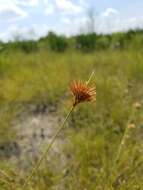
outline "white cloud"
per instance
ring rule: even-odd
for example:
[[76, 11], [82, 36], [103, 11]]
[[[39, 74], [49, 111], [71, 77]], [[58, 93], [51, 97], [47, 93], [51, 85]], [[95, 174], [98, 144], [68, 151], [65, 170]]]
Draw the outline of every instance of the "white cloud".
[[74, 17], [73, 16], [72, 21], [68, 18], [67, 17], [63, 17], [61, 20], [64, 24], [68, 24], [68, 27], [62, 27], [64, 28], [63, 33], [64, 33], [68, 36], [73, 35], [80, 33], [87, 33], [87, 30], [86, 25], [88, 24], [86, 24], [88, 20], [87, 17], [83, 16], [84, 17], [80, 17], [76, 18], [78, 17]]
[[5, 37], [5, 33], [0, 32], [0, 41], [6, 42], [7, 41]]
[[116, 24], [116, 29], [115, 27], [116, 30], [114, 31], [125, 31], [129, 29], [142, 28], [143, 28], [143, 18], [137, 19], [136, 17], [132, 17], [132, 18], [121, 20], [120, 18]]
[[126, 31], [130, 29], [141, 28], [143, 28], [143, 18], [139, 18], [137, 19], [136, 17], [126, 18], [121, 18], [120, 14], [118, 10], [112, 8], [108, 8], [98, 17], [98, 21], [96, 23], [97, 28], [96, 26], [98, 32], [103, 33], [109, 33], [121, 31]]
[[15, 4], [16, 3], [20, 5], [27, 6], [38, 6], [39, 2], [39, 0], [15, 0]]
[[[142, 18], [138, 18], [134, 17], [121, 19], [120, 16], [119, 11], [117, 15], [118, 16], [111, 18], [113, 17], [103, 17], [103, 14], [100, 14], [100, 15], [96, 17], [95, 22], [95, 32], [100, 33], [109, 33], [121, 31], [126, 31], [130, 29], [143, 28], [143, 16]], [[84, 17], [74, 17], [72, 18], [72, 22], [69, 22], [68, 25], [68, 32], [66, 28], [65, 30], [70, 34], [85, 33], [89, 32], [88, 21], [88, 17], [86, 16], [82, 16]], [[62, 19], [62, 22], [66, 23], [66, 18], [66, 17]], [[67, 21], [68, 22], [68, 19]]]
[[45, 14], [48, 15], [55, 13], [54, 12], [54, 6], [51, 4], [47, 5], [47, 6], [45, 10]]
[[111, 8], [108, 8], [105, 10], [106, 11], [101, 14], [106, 17], [117, 15], [120, 13], [115, 9]]
[[[130, 18], [123, 18], [119, 15], [122, 15], [116, 10], [112, 11], [114, 10], [110, 8], [111, 9], [106, 9], [109, 11], [106, 11], [99, 16], [96, 20], [95, 27], [96, 25], [96, 32], [101, 33], [109, 33], [121, 31], [126, 31], [130, 29], [143, 28], [143, 17], [141, 18], [132, 17]], [[109, 14], [104, 14], [107, 13]], [[112, 15], [114, 16], [111, 16]]]
[[64, 16], [61, 20], [62, 22], [66, 24], [70, 24], [70, 19], [65, 17]]
[[84, 7], [88, 8], [89, 6], [89, 5], [86, 0], [79, 0], [79, 4]]
[[58, 8], [64, 12], [65, 13], [69, 14], [73, 14], [82, 12], [82, 7], [73, 3], [69, 0], [55, 0], [55, 2]]
[[30, 27], [21, 26], [15, 25], [10, 25], [6, 32], [0, 33], [0, 40], [4, 41], [5, 42], [10, 41], [8, 40], [13, 40], [17, 38], [21, 40], [26, 40], [31, 39], [35, 40], [40, 38], [41, 37], [46, 35], [50, 29], [49, 28], [46, 24], [44, 24], [39, 27], [39, 25], [34, 25], [34, 24]]
[[27, 15], [27, 13], [21, 9], [13, 3], [12, 3], [9, 1], [8, 0], [6, 4], [6, 0], [5, 3], [1, 3], [0, 8], [0, 19], [1, 21], [10, 20], [21, 18], [26, 17]]
[[9, 35], [13, 37], [12, 38], [28, 39], [35, 39], [36, 37], [36, 35], [34, 29], [32, 28], [28, 29], [30, 28], [24, 27], [12, 26], [9, 30]]
[[[49, 0], [43, 0], [44, 4], [47, 5], [49, 4]], [[52, 0], [52, 1], [53, 1], [54, 0]]]

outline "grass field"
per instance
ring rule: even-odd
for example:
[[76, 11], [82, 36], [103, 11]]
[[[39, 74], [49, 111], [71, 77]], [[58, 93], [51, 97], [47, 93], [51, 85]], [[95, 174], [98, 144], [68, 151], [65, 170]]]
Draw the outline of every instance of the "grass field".
[[[40, 49], [36, 52], [27, 54], [17, 50], [3, 53], [0, 54], [0, 146], [4, 145], [17, 139], [17, 132], [14, 127], [15, 122], [17, 122], [24, 112], [28, 111], [30, 105], [38, 106], [43, 104], [47, 109], [51, 106], [55, 107], [55, 114], [62, 118], [66, 115], [72, 103], [72, 97], [69, 90], [69, 83], [76, 79], [87, 80], [91, 72], [95, 69], [95, 74], [91, 82], [92, 85], [96, 85], [97, 94], [96, 101], [91, 103], [80, 104], [72, 114], [68, 122], [67, 128], [65, 128], [63, 138], [68, 141], [63, 145], [61, 154], [63, 154], [67, 157], [65, 167], [58, 171], [53, 166], [57, 161], [58, 157], [52, 156], [48, 162], [44, 162], [37, 173], [34, 176], [31, 182], [26, 188], [26, 190], [114, 190], [142, 190], [143, 186], [143, 55], [141, 51], [136, 51], [132, 49], [124, 50], [108, 50], [89, 53], [82, 53], [69, 50], [64, 53], [56, 53]], [[12, 180], [0, 173], [0, 190], [5, 190], [9, 189], [18, 190], [22, 189], [23, 180], [30, 170], [31, 165], [25, 170], [15, 166], [6, 158], [0, 157], [0, 169], [8, 174]], [[121, 146], [121, 150], [118, 161], [119, 162], [115, 162], [120, 150]], [[128, 128], [126, 136], [123, 135]]]

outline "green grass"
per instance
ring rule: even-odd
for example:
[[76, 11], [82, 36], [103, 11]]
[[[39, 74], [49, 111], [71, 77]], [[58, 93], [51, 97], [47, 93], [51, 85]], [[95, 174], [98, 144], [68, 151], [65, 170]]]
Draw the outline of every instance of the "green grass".
[[[44, 51], [43, 49], [35, 53], [26, 54], [19, 51], [7, 52], [0, 54], [0, 144], [10, 141], [16, 138], [16, 133], [13, 128], [14, 121], [18, 119], [18, 115], [22, 114], [23, 110], [28, 109], [29, 104], [36, 105], [45, 103], [47, 105], [52, 104], [56, 106], [58, 114], [62, 117], [66, 114], [71, 104], [71, 98], [68, 85], [72, 79], [80, 79], [87, 80], [93, 69], [95, 70], [95, 76], [91, 83], [96, 84], [97, 92], [97, 98], [96, 102], [89, 104], [82, 104], [77, 107], [70, 119], [69, 124], [71, 127], [67, 128], [65, 138], [70, 140], [63, 148], [64, 153], [69, 157], [66, 167], [63, 171], [57, 172], [51, 167], [57, 158], [51, 160], [47, 165], [43, 165], [32, 181], [27, 190], [48, 190], [56, 189], [56, 185], [62, 184], [62, 190], [121, 190], [141, 190], [143, 186], [143, 158], [142, 149], [143, 142], [142, 138], [143, 126], [143, 54], [132, 50], [114, 51], [109, 50], [90, 53], [86, 54], [73, 51], [68, 51], [62, 54]], [[131, 129], [119, 162], [114, 168], [114, 161], [125, 129], [128, 123], [135, 123], [136, 129]], [[5, 167], [5, 161], [0, 160], [0, 167], [14, 177], [14, 175], [6, 165]], [[132, 105], [136, 102], [142, 103], [141, 109], [135, 109]], [[15, 190], [20, 190], [21, 188], [19, 184], [23, 182], [19, 181], [13, 185]], [[13, 169], [21, 173], [22, 178], [26, 175], [19, 171], [19, 168]], [[7, 189], [7, 186], [1, 184], [0, 189]]]

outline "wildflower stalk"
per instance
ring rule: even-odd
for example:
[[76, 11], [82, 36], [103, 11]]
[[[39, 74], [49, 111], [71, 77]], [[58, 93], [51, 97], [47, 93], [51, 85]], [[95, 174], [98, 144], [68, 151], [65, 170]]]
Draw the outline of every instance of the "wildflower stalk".
[[12, 186], [8, 183], [9, 182], [5, 180], [0, 178], [0, 184], [4, 184], [4, 185], [8, 187], [6, 188], [10, 188]]
[[87, 86], [90, 82], [95, 72], [94, 70], [93, 70], [88, 80], [89, 81], [86, 81]]
[[126, 127], [122, 138], [119, 146], [117, 154], [115, 160], [115, 164], [119, 161], [122, 151], [125, 145], [126, 141], [128, 138], [129, 133], [130, 129], [131, 128], [129, 124], [130, 124], [134, 116], [135, 112], [134, 108], [131, 113], [130, 119], [129, 119]]
[[[42, 162], [46, 157], [49, 152], [50, 149], [54, 143], [57, 137], [63, 129], [65, 125], [66, 122], [73, 111], [76, 105], [77, 104], [73, 104], [71, 108], [66, 117], [61, 126], [57, 131], [51, 140], [50, 144], [47, 146], [46, 150], [45, 150], [36, 164], [33, 168], [30, 174], [25, 181], [25, 182], [22, 189], [24, 189], [29, 183], [35, 173], [36, 173], [40, 166]], [[86, 85], [88, 85], [92, 78], [94, 74], [94, 71], [93, 71], [90, 76], [87, 82], [86, 81]]]
[[111, 182], [112, 186], [115, 181], [116, 181], [117, 177], [118, 176], [115, 176], [113, 177], [113, 175], [117, 170], [117, 166], [119, 161], [120, 161], [120, 158], [122, 154], [124, 148], [128, 138], [129, 138], [130, 129], [135, 128], [131, 126], [133, 125], [130, 125], [131, 122], [134, 117], [135, 112], [134, 108], [131, 113], [131, 115], [129, 119], [126, 127], [122, 138], [119, 146], [118, 149], [114, 162], [112, 170], [112, 175], [110, 175], [114, 178], [112, 179], [112, 184]]
[[7, 179], [10, 180], [12, 179], [8, 176], [7, 172], [6, 174], [3, 170], [0, 170], [0, 175], [1, 175]]
[[10, 176], [2, 170], [0, 170], [0, 175], [4, 177], [2, 178], [0, 178], [0, 181], [4, 183], [8, 186], [11, 187], [10, 181], [11, 183], [12, 179], [11, 177], [10, 179]]
[[129, 127], [127, 126], [123, 135], [122, 139], [120, 143], [116, 157], [115, 162], [115, 164], [119, 161], [120, 157], [121, 154], [125, 144], [128, 137]]
[[56, 133], [53, 137], [50, 143], [46, 149], [43, 153], [42, 155], [32, 170], [30, 174], [27, 178], [23, 186], [23, 190], [25, 188], [28, 183], [29, 183], [33, 176], [39, 168], [43, 160], [44, 160], [50, 149], [54, 143], [57, 137], [60, 133], [64, 127], [66, 122], [74, 109], [74, 106], [72, 106], [65, 119], [63, 122], [63, 123], [59, 129], [58, 129]]

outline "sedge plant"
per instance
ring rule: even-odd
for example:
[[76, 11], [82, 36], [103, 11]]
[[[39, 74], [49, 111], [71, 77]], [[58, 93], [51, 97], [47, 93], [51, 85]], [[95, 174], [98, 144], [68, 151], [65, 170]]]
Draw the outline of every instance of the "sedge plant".
[[27, 185], [28, 185], [32, 178], [39, 168], [43, 160], [45, 159], [56, 139], [61, 132], [65, 126], [65, 124], [76, 106], [80, 103], [85, 102], [90, 102], [94, 100], [95, 100], [96, 95], [96, 91], [95, 87], [88, 86], [94, 74], [94, 71], [93, 71], [90, 76], [87, 82], [79, 81], [73, 81], [70, 85], [70, 90], [74, 98], [72, 105], [64, 120], [62, 124], [57, 131], [53, 137], [52, 136], [51, 142], [50, 142], [45, 150], [35, 165], [32, 170], [28, 177], [26, 179], [22, 188], [25, 189]]
[[[117, 151], [117, 153], [115, 158], [112, 170], [112, 175], [111, 175], [112, 177], [113, 173], [117, 171], [117, 167], [119, 162], [124, 149], [127, 141], [129, 137], [130, 130], [136, 128], [136, 125], [135, 124], [131, 122], [133, 118], [135, 113], [135, 109], [132, 109], [131, 115], [128, 121], [127, 125], [125, 129], [118, 148]], [[113, 185], [116, 180], [116, 175], [115, 175], [112, 180], [111, 185]]]

